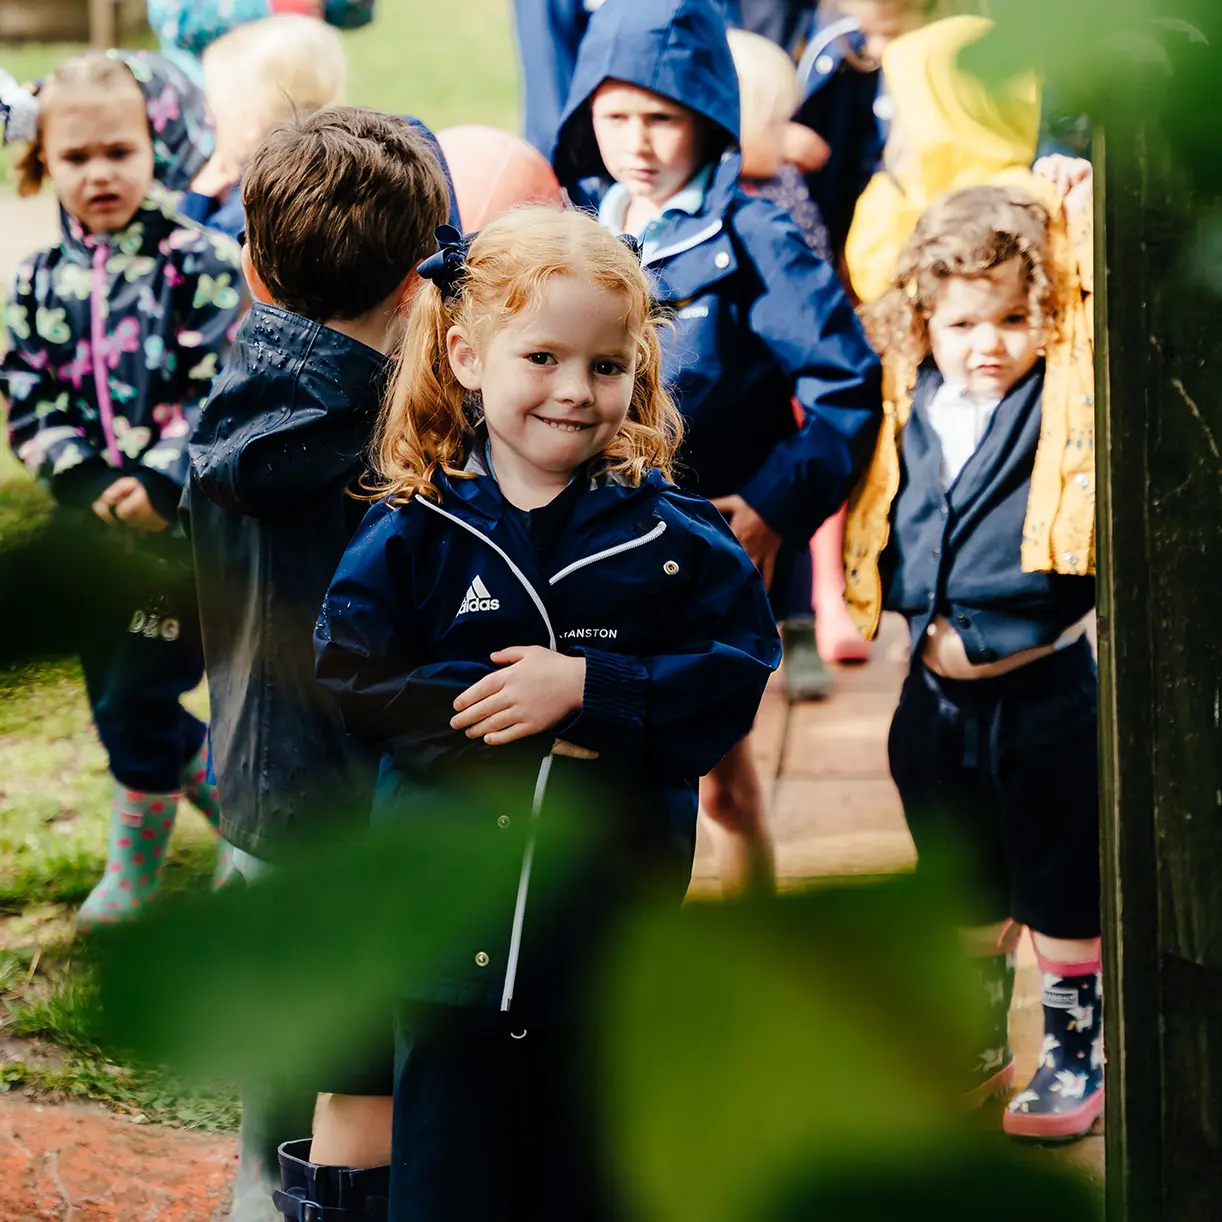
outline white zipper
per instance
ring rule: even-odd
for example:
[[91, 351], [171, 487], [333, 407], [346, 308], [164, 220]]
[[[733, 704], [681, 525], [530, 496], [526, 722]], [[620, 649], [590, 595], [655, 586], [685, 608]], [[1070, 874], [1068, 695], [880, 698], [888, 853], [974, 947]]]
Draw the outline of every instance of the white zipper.
[[520, 955], [522, 936], [532, 868], [542, 807], [545, 798], [553, 757], [550, 752], [541, 763], [537, 777], [532, 806], [531, 821], [523, 856], [511, 933], [504, 984], [500, 1008], [502, 1012], [510, 1011]]
[[[506, 1013], [511, 1007], [520, 956], [522, 936], [542, 806], [545, 799], [553, 757], [550, 751], [542, 761], [537, 776], [532, 805], [531, 819], [521, 865], [500, 1009]], [[550, 650], [556, 651], [556, 637], [546, 608], [541, 598], [522, 571], [503, 549], [481, 531], [422, 496], [416, 496], [416, 501], [459, 526], [487, 544], [502, 558], [534, 602], [547, 628]]]
[[653, 529], [642, 537], [612, 547], [573, 562], [558, 572], [549, 579], [549, 585], [553, 585], [572, 573], [584, 567], [647, 544], [662, 535], [666, 529], [665, 522], [660, 521]]
[[719, 217], [713, 224], [689, 238], [677, 243], [673, 246], [655, 251], [642, 261], [643, 266], [650, 266], [661, 260], [694, 248], [715, 235], [723, 229], [723, 222]]

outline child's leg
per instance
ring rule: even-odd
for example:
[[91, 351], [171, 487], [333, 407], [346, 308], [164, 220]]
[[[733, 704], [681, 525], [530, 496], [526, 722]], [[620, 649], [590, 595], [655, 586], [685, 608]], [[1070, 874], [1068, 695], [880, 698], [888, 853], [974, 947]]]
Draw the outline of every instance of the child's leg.
[[106, 871], [101, 882], [87, 900], [78, 919], [81, 925], [124, 919], [138, 913], [157, 888], [179, 796], [184, 765], [201, 748], [205, 726], [182, 708], [179, 698], [202, 680], [203, 660], [195, 640], [160, 618], [151, 632], [149, 619], [134, 618], [115, 622], [86, 641], [80, 655], [95, 724], [116, 781]]
[[700, 810], [715, 827], [715, 847], [723, 895], [739, 895], [758, 889], [771, 890], [775, 883], [775, 865], [771, 840], [766, 827], [766, 815], [762, 792], [748, 737], [736, 745], [699, 784]]
[[869, 646], [849, 617], [844, 599], [845, 583], [843, 545], [847, 508], [842, 506], [838, 513], [826, 521], [816, 534], [811, 544], [813, 571], [813, 603], [817, 648], [826, 663], [853, 663], [869, 661]]
[[783, 649], [782, 679], [791, 702], [824, 699], [832, 692], [832, 679], [816, 647], [812, 592], [812, 559], [809, 546], [795, 547], [783, 545], [778, 553], [769, 595], [772, 611], [780, 627]]
[[961, 922], [961, 941], [980, 986], [979, 1001], [984, 1027], [957, 1086], [966, 1107], [975, 1107], [1011, 1086], [1015, 1062], [1009, 1039], [1009, 1013], [1015, 978], [1015, 950], [1021, 929], [1008, 920], [1011, 903], [1009, 874], [998, 809], [989, 778], [987, 747], [990, 702], [969, 686], [941, 681], [918, 664], [906, 680], [887, 740], [891, 770], [918, 853], [918, 870], [949, 861], [970, 891], [955, 896], [951, 916]]
[[393, 1097], [329, 1093], [320, 1095], [315, 1111], [312, 1142], [308, 1158], [312, 1163], [335, 1166], [364, 1168], [386, 1165], [390, 1163], [393, 1108]]
[[1034, 666], [1027, 691], [1004, 712], [1001, 739], [1005, 746], [999, 760], [1013, 878], [1015, 916], [1031, 928], [1043, 979], [1044, 1040], [1037, 1069], [1029, 1084], [1014, 1097], [1005, 1116], [1005, 1130], [1016, 1136], [1067, 1141], [1085, 1135], [1102, 1109], [1104, 1096], [1101, 1004], [1099, 843], [1098, 838], [1097, 705], [1094, 663], [1085, 640]]

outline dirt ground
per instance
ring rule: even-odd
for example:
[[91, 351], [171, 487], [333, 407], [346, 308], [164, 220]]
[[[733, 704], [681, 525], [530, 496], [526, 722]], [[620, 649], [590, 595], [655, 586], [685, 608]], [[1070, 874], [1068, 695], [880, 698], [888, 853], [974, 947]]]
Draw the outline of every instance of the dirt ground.
[[[886, 765], [885, 735], [906, 664], [906, 641], [902, 624], [888, 621], [868, 667], [837, 672], [837, 690], [829, 702], [797, 706], [790, 715], [780, 688], [769, 691], [758, 725], [754, 746], [768, 788], [781, 885], [813, 877], [904, 868], [914, 855]], [[235, 1140], [133, 1122], [92, 1105], [39, 1102], [15, 1095], [0, 1098], [0, 1222], [101, 1222], [112, 1218], [131, 1222], [216, 1222], [226, 1216], [228, 1187], [236, 1159]], [[0, 195], [0, 273], [6, 279], [16, 260], [54, 237], [57, 219], [49, 196], [19, 201], [6, 191]], [[1023, 944], [1014, 1015], [1014, 1038], [1020, 1083], [1032, 1073], [1041, 1040], [1040, 982], [1030, 946]], [[1102, 1187], [1104, 1158], [1102, 1135], [1048, 1155], [1072, 1163]], [[701, 891], [718, 888], [711, 843], [700, 839], [692, 885]]]

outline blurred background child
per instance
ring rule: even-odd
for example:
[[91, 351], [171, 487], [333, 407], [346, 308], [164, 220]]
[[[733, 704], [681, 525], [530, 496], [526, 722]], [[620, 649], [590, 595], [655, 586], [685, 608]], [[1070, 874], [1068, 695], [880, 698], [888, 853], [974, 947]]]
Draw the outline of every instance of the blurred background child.
[[216, 151], [193, 183], [181, 206], [183, 215], [236, 237], [245, 228], [239, 184], [243, 170], [264, 138], [280, 123], [344, 101], [348, 67], [341, 39], [333, 29], [310, 17], [287, 14], [241, 25], [211, 44], [203, 54], [204, 90], [216, 133]]
[[[240, 305], [237, 245], [186, 226], [171, 211], [175, 200], [156, 180], [158, 142], [164, 144], [169, 112], [181, 117], [172, 85], [146, 60], [92, 52], [65, 62], [41, 88], [36, 136], [19, 163], [20, 190], [32, 194], [49, 178], [59, 199], [64, 224], [61, 240], [18, 266], [6, 316], [8, 349], [0, 374], [10, 404], [9, 443], [28, 469], [47, 484], [61, 510], [80, 513], [86, 554], [99, 575], [77, 644], [93, 717], [115, 781], [106, 873], [78, 914], [82, 926], [137, 914], [156, 891], [180, 793], [217, 826], [216, 789], [206, 781], [205, 726], [181, 706], [180, 697], [198, 685], [204, 673], [188, 554], [166, 542], [155, 549], [149, 540], [171, 536], [187, 465], [187, 443], [199, 405], [210, 389]], [[132, 567], [132, 551], [167, 562]]]
[[[808, 189], [802, 166], [790, 159], [794, 148], [815, 134], [790, 120], [799, 100], [798, 75], [793, 61], [780, 46], [761, 35], [742, 29], [729, 29], [727, 35], [739, 82], [743, 172], [740, 181], [746, 193], [770, 200], [790, 215], [815, 253], [830, 262], [833, 257], [826, 227]], [[849, 618], [843, 599], [844, 583], [842, 552], [844, 513], [842, 509], [819, 528], [809, 549], [798, 552], [792, 577], [794, 599], [805, 596], [814, 610], [813, 623], [804, 622], [808, 617], [792, 614], [788, 620], [791, 636], [787, 639], [786, 684], [790, 700], [818, 699], [829, 694], [833, 683], [824, 663], [865, 661], [869, 649]]]
[[280, 14], [296, 14], [323, 21], [340, 29], [352, 29], [368, 24], [374, 18], [375, 0], [148, 0], [148, 23], [157, 36], [163, 53], [194, 79], [203, 81], [200, 58], [209, 45], [238, 26]]

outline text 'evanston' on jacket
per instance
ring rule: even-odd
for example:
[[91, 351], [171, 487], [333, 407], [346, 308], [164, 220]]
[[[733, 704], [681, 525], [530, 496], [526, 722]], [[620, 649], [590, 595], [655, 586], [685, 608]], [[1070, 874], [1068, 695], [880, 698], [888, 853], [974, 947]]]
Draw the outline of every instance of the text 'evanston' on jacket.
[[[875, 438], [880, 404], [878, 364], [831, 267], [812, 252], [799, 230], [774, 204], [748, 196], [739, 186], [737, 81], [721, 15], [711, 0], [612, 0], [592, 15], [578, 55], [573, 84], [552, 158], [560, 180], [575, 201], [594, 207], [611, 184], [592, 132], [589, 100], [604, 80], [617, 79], [657, 93], [689, 108], [707, 124], [709, 142], [720, 151], [701, 205], [693, 214], [674, 212], [645, 260], [658, 296], [671, 313], [674, 330], [664, 336], [664, 375], [675, 394], [688, 427], [679, 466], [682, 485], [711, 498], [739, 493], [772, 527], [789, 539], [803, 542], [841, 505]], [[805, 419], [800, 428], [794, 422], [794, 401]]]
[[[533, 808], [544, 843], [548, 825], [547, 784], [553, 765], [590, 796], [590, 807], [610, 800], [615, 810], [606, 862], [632, 844], [627, 871], [645, 876], [653, 865], [667, 873], [677, 903], [687, 886], [694, 847], [697, 783], [751, 727], [770, 672], [780, 663], [779, 642], [760, 577], [715, 510], [651, 473], [638, 488], [599, 476], [580, 494], [545, 568], [479, 458], [470, 458], [467, 478], [437, 477], [440, 500], [417, 496], [401, 507], [374, 505], [337, 570], [315, 632], [319, 678], [336, 696], [349, 729], [382, 748], [395, 783], [380, 789], [375, 811], [403, 817], [420, 793], [469, 783], [483, 771], [504, 769], [503, 809]], [[532, 843], [525, 820], [489, 818], [476, 832], [505, 846], [504, 901], [466, 954], [441, 971], [423, 999], [497, 1009], [518, 996], [524, 1006], [565, 991], [555, 943], [569, 938], [596, 899], [578, 887], [573, 911], [536, 911], [524, 926], [519, 864]], [[488, 656], [499, 649], [535, 645], [586, 658], [584, 705], [570, 723], [510, 747], [490, 747], [450, 728], [455, 697], [495, 669]], [[595, 761], [573, 761], [550, 754], [555, 736], [599, 754]], [[631, 889], [632, 878], [610, 878], [600, 890]], [[525, 777], [511, 771], [525, 756], [534, 764]]]

